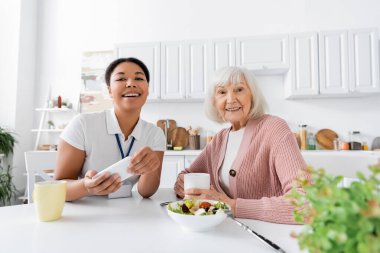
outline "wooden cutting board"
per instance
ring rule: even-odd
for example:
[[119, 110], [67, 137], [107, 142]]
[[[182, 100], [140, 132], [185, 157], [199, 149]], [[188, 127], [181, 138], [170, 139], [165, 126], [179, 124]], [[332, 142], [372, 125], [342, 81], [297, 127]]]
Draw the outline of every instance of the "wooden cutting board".
[[170, 143], [172, 136], [172, 132], [176, 127], [176, 121], [171, 119], [162, 119], [157, 121], [156, 125], [162, 129], [165, 135], [165, 124], [169, 125], [168, 126], [167, 133], [167, 144]]
[[334, 139], [338, 138], [338, 134], [334, 131], [330, 129], [322, 129], [318, 131], [315, 136], [317, 144], [318, 144], [321, 149], [325, 149], [330, 150], [334, 149], [334, 142], [333, 144]]
[[185, 128], [181, 127], [176, 127], [171, 133], [171, 139], [173, 147], [182, 147], [184, 148], [188, 146], [189, 136], [189, 135]]

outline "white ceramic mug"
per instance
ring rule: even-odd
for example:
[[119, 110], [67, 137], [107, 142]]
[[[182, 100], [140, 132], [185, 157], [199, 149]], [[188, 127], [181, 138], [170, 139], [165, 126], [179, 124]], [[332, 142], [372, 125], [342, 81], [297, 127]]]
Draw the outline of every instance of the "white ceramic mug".
[[184, 175], [184, 190], [187, 191], [185, 190], [193, 188], [204, 189], [210, 189], [210, 174], [206, 173], [189, 173]]

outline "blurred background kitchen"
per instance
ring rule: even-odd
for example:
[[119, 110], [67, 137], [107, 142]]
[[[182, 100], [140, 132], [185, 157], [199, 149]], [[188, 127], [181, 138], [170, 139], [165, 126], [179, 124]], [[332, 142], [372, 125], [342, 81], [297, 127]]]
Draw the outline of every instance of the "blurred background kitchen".
[[[353, 31], [370, 28], [376, 33], [380, 27], [380, 2], [376, 0], [269, 0], [265, 1], [253, 0], [188, 0], [184, 1], [168, 0], [156, 1], [140, 0], [1, 0], [0, 7], [0, 125], [14, 131], [18, 142], [10, 162], [14, 165], [15, 182], [18, 189], [26, 188], [24, 152], [35, 149], [37, 134], [30, 129], [39, 129], [43, 112], [34, 109], [53, 106], [59, 95], [65, 102], [65, 107], [71, 107], [74, 111], [62, 116], [55, 115], [55, 127], [60, 129], [80, 108], [79, 98], [83, 88], [83, 52], [111, 51], [122, 54], [123, 45], [158, 43], [165, 44], [170, 48], [170, 42], [180, 43], [226, 39], [236, 43], [250, 37], [258, 36], [287, 35], [314, 32], [317, 37], [329, 31]], [[370, 51], [376, 64], [368, 63], [368, 68], [376, 65], [377, 69], [370, 69], [370, 80], [373, 90], [361, 97], [355, 92], [329, 97], [320, 96], [318, 86], [315, 95], [291, 100], [288, 91], [292, 64], [289, 60], [284, 71], [257, 76], [257, 80], [269, 104], [269, 113], [284, 118], [295, 133], [299, 133], [299, 125], [306, 124], [308, 132], [316, 133], [322, 129], [329, 129], [336, 133], [340, 140], [349, 142], [349, 131], [360, 131], [360, 139], [368, 144], [370, 150], [375, 137], [380, 136], [380, 116], [379, 51]], [[176, 121], [176, 126], [199, 128], [201, 149], [205, 146], [207, 133], [215, 133], [224, 127], [208, 120], [203, 113], [202, 98], [193, 98], [186, 95], [173, 100], [157, 97], [144, 106], [142, 114], [145, 120], [155, 123], [159, 120], [171, 119]], [[338, 77], [341, 73], [351, 77], [350, 69], [336, 69]], [[58, 132], [49, 137], [41, 133], [41, 143], [58, 136]], [[325, 132], [330, 146], [333, 142], [335, 133]], [[163, 52], [161, 46], [158, 65], [163, 67]], [[160, 72], [161, 94], [163, 94], [163, 72]], [[195, 82], [209, 76], [205, 74], [202, 78], [194, 78]], [[209, 73], [208, 66], [204, 65], [205, 73]], [[235, 64], [238, 52], [234, 51]], [[379, 46], [378, 37], [374, 45]]]

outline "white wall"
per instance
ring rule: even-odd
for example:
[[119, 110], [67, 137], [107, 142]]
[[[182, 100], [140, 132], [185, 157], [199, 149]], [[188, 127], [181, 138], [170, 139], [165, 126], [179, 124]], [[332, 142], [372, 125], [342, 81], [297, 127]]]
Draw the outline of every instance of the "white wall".
[[[74, 101], [77, 97], [80, 86], [80, 64], [82, 51], [112, 49], [115, 43], [217, 38], [311, 31], [373, 27], [380, 28], [380, 1], [376, 0], [269, 0], [265, 1], [257, 0], [188, 0], [184, 1], [170, 0], [153, 1], [145, 0], [134, 1], [118, 0], [38, 0], [39, 11], [37, 45], [36, 97], [35, 106], [42, 106], [47, 96], [47, 88], [51, 86], [53, 96], [61, 95]], [[344, 137], [350, 129], [360, 130], [370, 141], [376, 136], [380, 136], [380, 97], [302, 100], [294, 101], [284, 100], [284, 91], [283, 78], [280, 76], [258, 77], [258, 79], [270, 106], [270, 113], [280, 116], [287, 120], [295, 131], [299, 123], [307, 123], [313, 131], [323, 128], [331, 128]], [[193, 125], [216, 130], [222, 127], [207, 120], [202, 112], [202, 104], [198, 103], [181, 104], [147, 104], [143, 111], [143, 118], [153, 122], [160, 118], [173, 118], [182, 126]], [[39, 115], [35, 114], [34, 125], [36, 125]]]
[[15, 127], [15, 111], [16, 103], [17, 81], [18, 50], [19, 43], [20, 1], [6, 0], [0, 2], [0, 31], [2, 35], [0, 41], [0, 126], [7, 127], [14, 129]]
[[7, 127], [16, 133], [15, 137], [17, 141], [15, 148], [13, 157], [9, 157], [7, 163], [12, 165], [15, 178], [13, 179], [18, 189], [25, 187], [26, 178], [23, 174], [25, 167], [23, 152], [31, 147], [32, 138], [30, 131], [33, 125], [33, 116], [35, 79], [35, 68], [36, 62], [35, 57], [36, 49], [36, 28], [37, 14], [36, 10], [37, 4], [37, 0], [24, 0], [18, 1], [6, 0], [0, 2], [0, 31], [2, 35], [0, 42], [0, 126]]
[[26, 176], [24, 174], [25, 170], [24, 153], [25, 150], [29, 150], [32, 144], [34, 136], [31, 134], [30, 130], [33, 126], [33, 118], [35, 90], [36, 57], [37, 43], [36, 45], [37, 29], [37, 0], [22, 0], [20, 12], [20, 28], [17, 78], [17, 90], [16, 94], [17, 98], [15, 106], [15, 132], [17, 133], [16, 137], [18, 141], [14, 151], [13, 163], [15, 176], [14, 181], [17, 187], [21, 188], [25, 187]]
[[[19, 39], [20, 33], [19, 29], [20, 25], [20, 14], [21, 0], [12, 1], [14, 0], [5, 0], [0, 2], [0, 32], [2, 35], [0, 41], [0, 126], [8, 129], [13, 132], [16, 131], [16, 109], [17, 105], [18, 73]], [[12, 163], [13, 157], [11, 154], [4, 162], [3, 165], [7, 166], [9, 164], [13, 166], [15, 165]], [[14, 174], [18, 175], [21, 173], [17, 173], [17, 169], [13, 169]], [[15, 136], [18, 141], [20, 136]]]

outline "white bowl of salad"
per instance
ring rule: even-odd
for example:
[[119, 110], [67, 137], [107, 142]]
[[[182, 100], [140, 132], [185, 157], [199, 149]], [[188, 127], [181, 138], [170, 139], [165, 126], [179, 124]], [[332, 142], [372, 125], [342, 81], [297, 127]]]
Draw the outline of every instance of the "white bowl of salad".
[[172, 202], [168, 205], [167, 210], [169, 216], [185, 230], [194, 231], [206, 231], [212, 229], [223, 222], [227, 218], [227, 214], [223, 211], [227, 209], [230, 210], [230, 207], [226, 204], [222, 202], [213, 200], [193, 199], [189, 199], [185, 200]]

